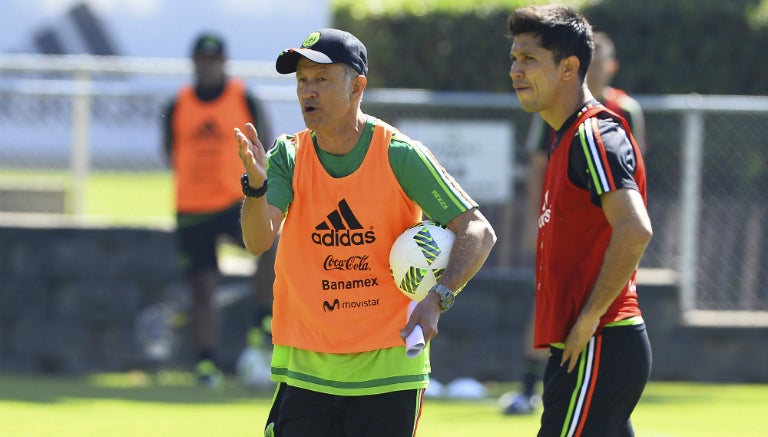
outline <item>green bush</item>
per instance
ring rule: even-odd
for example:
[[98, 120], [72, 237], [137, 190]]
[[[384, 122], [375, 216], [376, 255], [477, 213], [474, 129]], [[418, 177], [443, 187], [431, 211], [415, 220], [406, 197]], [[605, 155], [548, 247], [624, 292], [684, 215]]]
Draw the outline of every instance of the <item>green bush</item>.
[[[702, 94], [765, 94], [768, 89], [768, 76], [764, 73], [768, 67], [768, 27], [763, 19], [761, 23], [757, 12], [761, 2], [754, 0], [677, 0], [647, 0], [641, 1], [606, 0], [583, 10], [597, 30], [605, 31], [613, 37], [622, 66], [615, 80], [616, 84], [635, 93], [644, 94], [686, 93], [695, 92]], [[768, 2], [762, 1], [764, 10]]]
[[[768, 58], [764, 55], [768, 49], [768, 0], [647, 0], [630, 2], [626, 0], [568, 1], [580, 8], [598, 30], [608, 32], [614, 39], [622, 66], [615, 80], [616, 85], [638, 94], [688, 93], [715, 94], [765, 94], [768, 89]], [[337, 0], [334, 4], [334, 26], [348, 30], [357, 35], [368, 46], [371, 71], [369, 82], [372, 87], [420, 88], [439, 90], [482, 91], [512, 91], [508, 75], [510, 42], [506, 36], [506, 18], [513, 7], [536, 2], [509, 0], [484, 1], [479, 7], [475, 1], [406, 0], [392, 1]]]

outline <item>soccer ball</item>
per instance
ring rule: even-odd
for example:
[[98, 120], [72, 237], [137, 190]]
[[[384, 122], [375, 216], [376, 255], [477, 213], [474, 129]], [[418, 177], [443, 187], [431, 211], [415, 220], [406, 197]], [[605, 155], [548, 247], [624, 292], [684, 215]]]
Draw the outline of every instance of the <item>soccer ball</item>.
[[397, 287], [411, 300], [421, 301], [440, 278], [448, 263], [455, 236], [453, 232], [437, 225], [433, 221], [426, 220], [405, 230], [395, 241], [391, 249], [389, 259], [391, 272]]

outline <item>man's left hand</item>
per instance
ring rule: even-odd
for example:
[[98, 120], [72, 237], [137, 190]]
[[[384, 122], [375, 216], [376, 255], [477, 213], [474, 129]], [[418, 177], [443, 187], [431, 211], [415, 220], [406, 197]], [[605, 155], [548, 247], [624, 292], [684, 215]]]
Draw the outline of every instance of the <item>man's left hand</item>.
[[561, 362], [561, 366], [568, 363], [567, 371], [570, 373], [574, 370], [579, 359], [579, 355], [585, 347], [597, 328], [600, 319], [595, 320], [582, 315], [578, 319], [570, 331], [565, 341], [565, 345]]

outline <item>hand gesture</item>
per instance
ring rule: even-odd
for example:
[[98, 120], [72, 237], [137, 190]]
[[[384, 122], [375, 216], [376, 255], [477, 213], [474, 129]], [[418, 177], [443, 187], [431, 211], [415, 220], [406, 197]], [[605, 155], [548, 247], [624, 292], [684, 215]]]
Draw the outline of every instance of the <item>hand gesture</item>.
[[264, 148], [259, 139], [257, 131], [252, 123], [245, 123], [244, 132], [235, 127], [234, 131], [238, 144], [238, 154], [248, 175], [251, 186], [257, 188], [261, 186], [266, 178], [266, 153]]

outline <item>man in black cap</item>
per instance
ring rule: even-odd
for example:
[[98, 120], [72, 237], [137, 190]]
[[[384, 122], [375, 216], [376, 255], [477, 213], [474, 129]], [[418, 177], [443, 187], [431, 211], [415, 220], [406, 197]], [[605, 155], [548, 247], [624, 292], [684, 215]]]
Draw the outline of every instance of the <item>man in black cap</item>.
[[[231, 152], [230, 126], [253, 120], [266, 133], [266, 119], [257, 102], [240, 80], [227, 77], [225, 70], [226, 53], [224, 40], [218, 34], [204, 33], [196, 37], [191, 54], [194, 64], [195, 84], [183, 86], [164, 113], [164, 149], [175, 174], [175, 204], [177, 215], [177, 235], [181, 256], [181, 265], [187, 276], [192, 298], [191, 315], [191, 335], [196, 354], [195, 370], [201, 384], [216, 386], [222, 380], [215, 354], [218, 337], [218, 312], [214, 300], [219, 274], [216, 248], [219, 237], [224, 236], [242, 246], [242, 238], [239, 223], [239, 214], [243, 198], [240, 186], [231, 181], [242, 173], [242, 164]], [[254, 320], [254, 331], [260, 330], [262, 319], [269, 318], [271, 311], [271, 286], [274, 279], [274, 252], [270, 251], [260, 257], [254, 282], [256, 300]], [[261, 336], [252, 332], [248, 335], [250, 342], [259, 342]]]
[[[266, 427], [266, 436], [326, 436], [401, 437], [414, 436], [430, 371], [428, 348], [414, 358], [407, 357], [403, 340], [418, 323], [427, 342], [436, 335], [439, 315], [450, 308], [455, 296], [484, 263], [496, 239], [493, 229], [470, 197], [455, 182], [424, 145], [405, 136], [390, 125], [362, 112], [360, 105], [367, 82], [368, 67], [366, 48], [354, 35], [335, 29], [322, 29], [309, 35], [301, 47], [284, 50], [277, 58], [276, 69], [282, 74], [296, 73], [297, 95], [307, 130], [279, 137], [266, 154], [252, 123], [235, 129], [240, 157], [247, 173], [242, 178], [246, 198], [240, 218], [247, 250], [256, 255], [269, 249], [282, 226], [275, 265], [272, 379], [279, 384]], [[407, 318], [410, 300], [399, 291], [390, 274], [388, 258], [394, 240], [407, 228], [422, 219], [422, 213], [456, 234], [449, 264], [438, 282]]]

